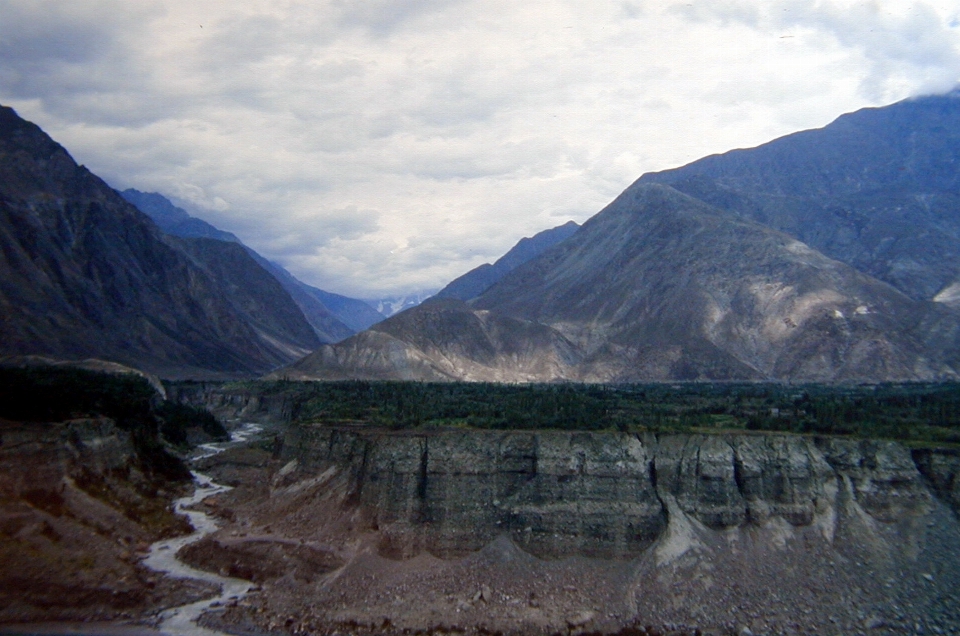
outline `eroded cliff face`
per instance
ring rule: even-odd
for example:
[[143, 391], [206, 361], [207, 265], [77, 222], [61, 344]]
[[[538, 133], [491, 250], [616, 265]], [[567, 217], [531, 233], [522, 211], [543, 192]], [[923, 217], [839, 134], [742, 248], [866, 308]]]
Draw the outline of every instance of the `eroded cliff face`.
[[392, 557], [409, 557], [424, 551], [440, 557], [460, 556], [478, 550], [504, 533], [525, 551], [540, 557], [586, 556], [608, 558], [634, 558], [665, 537], [670, 522], [691, 519], [701, 526], [714, 530], [763, 525], [775, 518], [795, 527], [815, 526], [828, 541], [836, 530], [838, 508], [845, 506], [879, 523], [905, 522], [928, 512], [936, 495], [956, 507], [955, 483], [960, 457], [933, 453], [917, 462], [906, 447], [891, 442], [782, 435], [637, 435], [613, 433], [443, 431], [427, 433], [392, 433], [297, 426], [287, 432], [283, 458], [297, 461], [303, 469], [340, 471], [349, 480], [350, 500], [368, 510], [381, 537], [380, 552]]
[[[262, 580], [262, 590], [210, 620], [221, 626], [252, 625], [273, 633], [481, 633], [528, 634], [583, 633], [849, 634], [953, 633], [960, 629], [960, 527], [955, 516], [960, 453], [935, 449], [911, 450], [891, 442], [769, 434], [669, 435], [543, 431], [395, 431], [367, 428], [288, 425], [281, 447], [240, 449], [210, 458], [203, 470], [237, 487], [207, 504], [226, 523], [194, 557], [196, 566], [247, 568]], [[307, 576], [295, 549], [328, 556], [325, 568]]]
[[184, 582], [161, 577], [138, 563], [138, 554], [159, 538], [189, 531], [189, 522], [168, 509], [176, 484], [144, 474], [131, 433], [117, 427], [112, 420], [100, 417], [53, 423], [11, 422], [0, 418], [0, 619], [0, 623], [43, 620], [83, 620], [127, 617], [198, 598], [209, 592], [209, 585], [197, 582]]

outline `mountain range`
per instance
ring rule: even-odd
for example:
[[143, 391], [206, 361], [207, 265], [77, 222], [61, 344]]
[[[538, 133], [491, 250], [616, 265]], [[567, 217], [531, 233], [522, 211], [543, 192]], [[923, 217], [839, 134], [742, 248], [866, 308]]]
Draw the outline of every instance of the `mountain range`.
[[960, 374], [960, 96], [954, 92], [846, 114], [822, 129], [799, 132], [757, 147], [711, 156], [676, 169], [645, 174], [581, 227], [571, 222], [523, 240], [496, 262], [470, 270], [429, 299], [397, 299], [380, 314], [364, 302], [312, 288], [241, 243], [238, 238], [188, 214], [160, 195], [129, 190], [119, 194], [71, 158], [66, 150], [8, 108], [0, 109], [0, 326], [1, 354], [65, 359], [102, 358], [168, 377], [247, 377], [264, 373], [288, 378], [626, 382], [707, 380], [857, 382], [954, 379]]
[[562, 225], [522, 239], [507, 253], [492, 264], [486, 263], [453, 280], [436, 294], [436, 298], [452, 298], [466, 301], [478, 296], [519, 266], [538, 256], [544, 251], [573, 235], [580, 226], [575, 222], [570, 221]]
[[280, 283], [303, 313], [306, 319], [322, 342], [336, 342], [371, 326], [385, 317], [363, 301], [325, 291], [309, 285], [297, 279], [279, 264], [268, 260], [244, 244], [233, 234], [219, 229], [205, 221], [194, 217], [159, 193], [146, 193], [133, 189], [121, 191], [120, 195], [150, 217], [164, 233], [184, 238], [204, 238], [238, 244], [264, 269]]
[[[304, 285], [242, 244], [235, 237], [189, 215], [157, 195], [127, 192], [156, 217], [155, 222], [69, 156], [68, 152], [35, 125], [20, 118], [12, 109], [0, 106], [0, 307], [0, 353], [7, 355], [42, 355], [57, 359], [99, 358], [133, 366], [166, 377], [250, 377], [294, 361], [326, 342], [335, 342], [382, 318], [365, 304]], [[326, 307], [323, 298], [338, 306], [338, 315]]]
[[568, 381], [610, 382], [696, 380], [744, 380], [862, 382], [956, 378], [960, 367], [960, 314], [955, 307], [960, 295], [960, 96], [951, 94], [919, 98], [845, 115], [824, 128], [790, 135], [759, 147], [712, 156], [678, 169], [645, 175], [569, 237], [508, 272], [481, 293], [427, 302], [335, 345], [326, 345], [274, 376], [303, 378], [397, 378], [431, 380]]

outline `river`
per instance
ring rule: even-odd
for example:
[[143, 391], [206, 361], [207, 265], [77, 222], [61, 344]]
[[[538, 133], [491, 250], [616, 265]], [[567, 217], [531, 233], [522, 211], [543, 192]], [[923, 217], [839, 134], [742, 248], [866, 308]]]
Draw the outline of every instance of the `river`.
[[[162, 612], [158, 630], [171, 636], [222, 636], [222, 633], [199, 626], [195, 622], [200, 615], [216, 603], [222, 604], [230, 600], [242, 598], [253, 585], [250, 581], [222, 576], [190, 567], [176, 558], [177, 551], [184, 546], [195, 542], [218, 529], [217, 521], [204, 512], [188, 509], [208, 497], [229, 490], [229, 487], [213, 482], [211, 478], [198, 472], [192, 471], [195, 483], [195, 493], [175, 501], [176, 511], [187, 516], [195, 529], [192, 534], [154, 543], [143, 563], [148, 567], [172, 577], [198, 579], [216, 584], [221, 587], [221, 593], [216, 597], [169, 609]], [[202, 444], [193, 460], [206, 458], [245, 442], [262, 430], [259, 425], [247, 423], [232, 433], [230, 442]]]
[[[124, 621], [84, 622], [58, 622], [0, 625], [0, 634], [20, 636], [226, 636], [222, 633], [201, 627], [194, 621], [214, 604], [242, 598], [254, 585], [249, 581], [221, 576], [189, 567], [176, 558], [177, 550], [200, 539], [218, 528], [216, 520], [203, 512], [186, 509], [208, 497], [229, 490], [228, 486], [215, 483], [209, 476], [191, 470], [195, 484], [195, 490], [191, 495], [174, 501], [176, 510], [189, 518], [195, 530], [192, 534], [153, 543], [143, 564], [170, 577], [198, 579], [220, 585], [221, 593], [215, 597], [162, 611], [157, 628], [141, 626]], [[194, 461], [212, 456], [234, 446], [245, 443], [262, 430], [259, 425], [247, 423], [231, 433], [231, 441], [199, 445], [190, 459]]]

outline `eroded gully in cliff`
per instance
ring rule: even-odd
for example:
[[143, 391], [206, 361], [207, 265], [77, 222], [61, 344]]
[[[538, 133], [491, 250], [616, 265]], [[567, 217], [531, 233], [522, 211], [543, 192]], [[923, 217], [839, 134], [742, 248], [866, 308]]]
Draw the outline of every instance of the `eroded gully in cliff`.
[[[196, 489], [192, 495], [178, 499], [175, 503], [176, 512], [187, 516], [195, 530], [192, 534], [159, 541], [152, 545], [143, 564], [170, 577], [203, 580], [220, 586], [220, 594], [212, 598], [165, 610], [161, 615], [158, 627], [162, 633], [171, 636], [222, 636], [222, 633], [202, 627], [195, 622], [207, 609], [230, 600], [239, 600], [251, 590], [253, 583], [242, 579], [227, 577], [189, 567], [177, 558], [178, 551], [185, 546], [196, 542], [217, 530], [219, 526], [216, 520], [203, 512], [191, 509], [196, 504], [211, 496], [227, 491], [230, 487], [213, 482], [211, 478], [192, 470]], [[201, 452], [194, 460], [207, 458], [231, 447], [245, 442], [262, 430], [258, 424], [247, 423], [232, 433], [230, 441], [200, 445]]]

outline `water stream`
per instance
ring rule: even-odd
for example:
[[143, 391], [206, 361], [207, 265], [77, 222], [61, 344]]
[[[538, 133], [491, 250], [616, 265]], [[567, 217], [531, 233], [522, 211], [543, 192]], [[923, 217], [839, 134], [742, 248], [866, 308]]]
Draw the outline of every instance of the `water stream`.
[[[200, 579], [221, 586], [221, 593], [216, 597], [169, 609], [162, 613], [159, 627], [160, 631], [171, 636], [224, 636], [220, 633], [197, 625], [196, 619], [214, 604], [242, 598], [253, 585], [250, 581], [222, 576], [190, 567], [176, 558], [177, 551], [184, 546], [195, 542], [219, 528], [216, 520], [203, 512], [186, 509], [210, 496], [227, 491], [230, 487], [215, 483], [207, 476], [192, 470], [196, 488], [192, 495], [176, 500], [175, 508], [178, 513], [186, 515], [195, 529], [191, 535], [162, 540], [153, 544], [143, 563], [150, 568], [176, 578]], [[260, 426], [248, 423], [232, 433], [230, 441], [205, 444], [198, 447], [199, 453], [193, 460], [209, 457], [246, 441], [262, 430]]]

